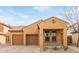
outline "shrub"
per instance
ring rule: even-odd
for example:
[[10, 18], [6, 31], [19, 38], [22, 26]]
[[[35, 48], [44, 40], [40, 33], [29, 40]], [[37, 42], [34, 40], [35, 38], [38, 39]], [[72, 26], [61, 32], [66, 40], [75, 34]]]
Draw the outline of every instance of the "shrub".
[[65, 52], [68, 48], [68, 46], [64, 46], [64, 47]]

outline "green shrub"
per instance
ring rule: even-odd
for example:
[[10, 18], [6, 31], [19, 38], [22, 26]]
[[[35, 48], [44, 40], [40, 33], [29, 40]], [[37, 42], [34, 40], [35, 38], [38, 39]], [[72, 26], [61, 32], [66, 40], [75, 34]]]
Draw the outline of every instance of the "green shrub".
[[68, 46], [64, 46], [64, 47], [65, 52], [68, 48]]

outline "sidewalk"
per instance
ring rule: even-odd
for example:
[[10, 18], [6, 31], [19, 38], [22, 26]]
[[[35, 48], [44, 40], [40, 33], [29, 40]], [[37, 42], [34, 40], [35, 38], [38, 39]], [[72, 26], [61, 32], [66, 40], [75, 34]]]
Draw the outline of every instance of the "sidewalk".
[[69, 48], [79, 53], [79, 47], [73, 46], [69, 46]]

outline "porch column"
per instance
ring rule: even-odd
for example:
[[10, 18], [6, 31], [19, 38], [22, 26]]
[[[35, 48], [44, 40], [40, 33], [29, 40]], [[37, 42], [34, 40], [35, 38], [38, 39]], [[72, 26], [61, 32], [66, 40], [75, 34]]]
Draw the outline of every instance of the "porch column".
[[56, 46], [57, 46], [61, 45], [59, 44], [60, 40], [59, 42], [60, 34], [58, 30], [56, 33]]
[[11, 44], [12, 46], [12, 34], [10, 34], [10, 38]]
[[49, 40], [51, 46], [52, 44], [52, 31], [48, 32], [50, 33], [50, 39]]
[[40, 48], [43, 49], [44, 47], [44, 40], [43, 33], [43, 29], [40, 29], [39, 34], [39, 40]]
[[61, 35], [60, 37], [61, 34], [59, 29], [56, 33], [56, 45], [59, 46], [60, 46], [60, 39]]
[[63, 46], [66, 47], [67, 47], [67, 30], [65, 28], [63, 31]]
[[24, 45], [26, 45], [26, 34], [24, 34]]

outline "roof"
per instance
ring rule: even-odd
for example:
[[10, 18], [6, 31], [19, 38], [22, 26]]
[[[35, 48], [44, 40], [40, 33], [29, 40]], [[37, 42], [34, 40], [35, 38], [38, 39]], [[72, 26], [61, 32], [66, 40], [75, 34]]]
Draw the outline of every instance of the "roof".
[[53, 18], [60, 20], [68, 24], [70, 23], [66, 21], [61, 19], [62, 18], [60, 18], [53, 16]]
[[49, 20], [52, 18], [54, 18], [62, 21], [68, 24], [70, 24], [68, 22], [61, 19], [57, 17], [53, 17], [55, 16], [48, 18], [44, 20], [40, 20], [33, 23], [29, 25], [25, 26], [13, 26], [13, 28], [9, 30], [12, 31], [22, 31], [22, 29], [23, 29], [34, 24], [38, 24], [37, 25], [41, 23], [42, 22]]
[[38, 24], [44, 20], [40, 20], [38, 21], [37, 21], [29, 25], [22, 27], [24, 28], [30, 26], [34, 24]]
[[12, 28], [8, 31], [22, 31], [22, 28], [25, 26], [12, 26]]
[[7, 34], [4, 34], [0, 33], [0, 35], [7, 36]]
[[52, 19], [50, 18], [54, 18], [62, 21], [68, 24], [70, 23], [57, 17], [53, 17], [55, 16], [48, 18], [44, 20], [40, 20], [29, 25], [22, 27], [24, 28], [30, 26], [34, 24], [41, 24], [39, 23]]
[[41, 22], [42, 20], [38, 21], [37, 21], [29, 25], [25, 26], [12, 26], [12, 28], [8, 31], [22, 31], [23, 28], [30, 26], [34, 24], [37, 24]]
[[[50, 17], [42, 21], [42, 22], [52, 19], [52, 18], [60, 20], [68, 24], [70, 23], [66, 21], [54, 16], [53, 16], [51, 17]], [[40, 21], [40, 23], [41, 23], [41, 22]]]
[[9, 28], [13, 28], [9, 25], [7, 25], [5, 24], [0, 22], [0, 24], [1, 24]]
[[12, 29], [21, 29], [25, 26], [12, 26]]

